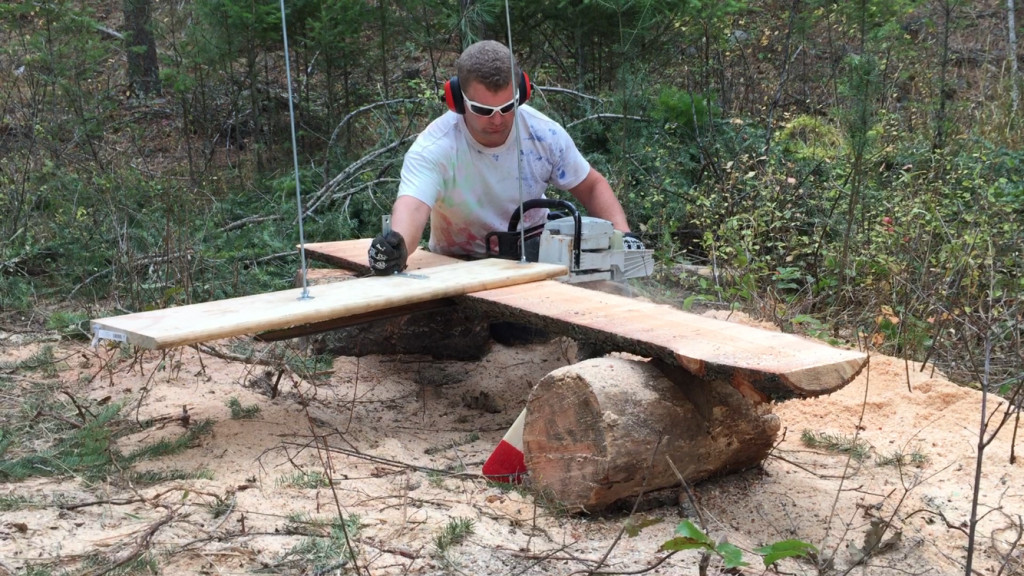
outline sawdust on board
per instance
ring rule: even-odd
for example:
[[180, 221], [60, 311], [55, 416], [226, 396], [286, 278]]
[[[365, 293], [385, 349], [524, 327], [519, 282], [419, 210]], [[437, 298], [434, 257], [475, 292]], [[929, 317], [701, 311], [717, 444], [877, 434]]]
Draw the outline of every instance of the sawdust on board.
[[[785, 402], [774, 407], [784, 426], [778, 446], [763, 468], [706, 481], [694, 487], [696, 510], [685, 498], [638, 513], [653, 522], [633, 538], [621, 534], [629, 515], [571, 516], [538, 501], [528, 492], [489, 484], [477, 476], [481, 465], [523, 406], [534, 383], [572, 358], [572, 342], [557, 340], [546, 344], [495, 348], [479, 362], [436, 361], [423, 357], [337, 357], [328, 373], [312, 382], [256, 364], [226, 360], [188, 348], [124, 358], [117, 349], [62, 342], [58, 348], [61, 388], [85, 402], [126, 401], [128, 418], [162, 423], [117, 440], [121, 452], [182, 435], [181, 416], [186, 410], [191, 427], [211, 420], [212, 430], [186, 452], [140, 463], [139, 470], [205, 472], [206, 478], [135, 487], [115, 479], [93, 485], [69, 476], [0, 484], [0, 498], [32, 503], [0, 512], [0, 574], [28, 572], [26, 567], [72, 565], [84, 555], [99, 554], [114, 560], [150, 548], [163, 574], [314, 574], [310, 561], [294, 551], [316, 529], [301, 519], [357, 518], [355, 563], [321, 570], [321, 574], [569, 574], [589, 571], [696, 574], [699, 554], [691, 550], [666, 557], [659, 549], [683, 518], [702, 519], [712, 537], [725, 539], [744, 550], [749, 575], [763, 571], [754, 547], [795, 537], [834, 555], [834, 574], [851, 567], [880, 522], [890, 523], [880, 550], [858, 565], [856, 574], [963, 574], [981, 410], [981, 393], [954, 385], [929, 368], [878, 355], [850, 385], [826, 397]], [[1009, 462], [1012, 427], [1007, 425], [986, 449], [974, 567], [980, 574], [1021, 574], [1020, 516], [1024, 508], [1024, 469]], [[863, 441], [871, 455], [859, 461], [840, 453], [808, 448], [799, 438], [804, 431]], [[436, 549], [437, 536], [455, 518], [472, 519], [473, 534], [442, 556]], [[35, 354], [42, 342], [18, 344], [9, 333], [4, 337], [0, 360], [9, 361]], [[261, 408], [255, 419], [231, 419], [229, 399]], [[811, 564], [786, 558], [778, 563], [785, 574], [818, 574]], [[334, 488], [300, 481], [327, 474]], [[23, 380], [6, 382], [4, 394], [16, 396]], [[908, 461], [903, 467], [878, 463], [899, 454]], [[716, 558], [710, 573], [723, 568]]]

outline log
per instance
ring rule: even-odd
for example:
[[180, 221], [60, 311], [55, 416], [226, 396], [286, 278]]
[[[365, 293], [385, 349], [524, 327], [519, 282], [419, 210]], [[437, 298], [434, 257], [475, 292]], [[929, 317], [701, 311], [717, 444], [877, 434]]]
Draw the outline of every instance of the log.
[[485, 357], [491, 346], [489, 324], [485, 318], [471, 310], [455, 306], [407, 314], [397, 314], [392, 317], [336, 329], [316, 335], [312, 344], [317, 353], [335, 356], [349, 356], [358, 357], [383, 354], [405, 354], [426, 355], [439, 360], [475, 361]]
[[598, 512], [628, 497], [680, 485], [675, 468], [688, 483], [760, 465], [769, 452], [780, 428], [779, 418], [770, 412], [771, 404], [751, 402], [726, 381], [701, 379], [679, 368], [659, 362], [601, 357], [561, 368], [545, 376], [529, 395], [523, 432], [523, 450], [530, 483], [535, 491], [555, 500], [571, 512]]

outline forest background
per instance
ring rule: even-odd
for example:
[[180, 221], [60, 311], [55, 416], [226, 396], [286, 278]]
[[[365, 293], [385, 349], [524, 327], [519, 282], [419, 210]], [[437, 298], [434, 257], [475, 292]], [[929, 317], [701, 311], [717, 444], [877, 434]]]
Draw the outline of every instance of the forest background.
[[[869, 336], [879, 351], [937, 363], [957, 380], [1005, 388], [1021, 383], [1020, 333], [1024, 192], [1019, 101], [1020, 82], [1014, 4], [955, 0], [826, 2], [562, 1], [512, 3], [508, 12], [515, 54], [539, 90], [530, 103], [564, 124], [590, 161], [609, 178], [643, 240], [658, 251], [662, 282], [685, 290], [684, 307], [702, 304], [743, 308], [788, 330], [849, 342]], [[126, 0], [122, 3], [12, 2], [0, 7], [0, 308], [28, 313], [42, 302], [67, 301], [50, 324], [75, 330], [91, 317], [279, 289], [291, 285], [299, 240], [299, 194], [305, 242], [374, 236], [395, 195], [403, 152], [428, 121], [445, 110], [439, 96], [461, 47], [480, 38], [507, 39], [505, 3], [494, 1], [286, 1], [297, 146], [293, 160], [280, 4], [272, 1], [208, 0], [165, 2]], [[687, 265], [707, 266], [710, 274], [686, 275]]]
[[[741, 307], [786, 329], [847, 342], [869, 337], [880, 352], [937, 363], [957, 380], [1005, 388], [1021, 383], [1020, 332], [1024, 195], [1015, 4], [956, 0], [824, 2], [570, 1], [513, 2], [508, 13], [515, 54], [539, 90], [530, 103], [563, 123], [591, 162], [609, 178], [643, 240], [657, 251], [663, 284], [684, 289], [679, 304]], [[280, 3], [271, 1], [205, 0], [124, 2], [10, 2], [0, 10], [0, 308], [25, 313], [45, 302], [67, 301], [49, 324], [75, 331], [89, 318], [289, 287], [295, 268], [300, 194], [305, 242], [373, 236], [394, 198], [403, 152], [427, 122], [445, 110], [439, 96], [461, 47], [482, 37], [508, 41], [505, 4], [497, 1], [286, 1], [297, 147], [292, 151]], [[687, 265], [707, 266], [709, 275], [686, 275]]]
[[[312, 242], [374, 236], [395, 195], [403, 153], [421, 128], [446, 109], [438, 96], [462, 47], [480, 38], [512, 39], [518, 60], [537, 87], [531, 104], [564, 124], [588, 159], [610, 179], [636, 231], [658, 255], [658, 277], [643, 287], [650, 297], [692, 308], [741, 309], [779, 328], [937, 367], [962, 384], [1003, 395], [1018, 408], [1024, 384], [1021, 327], [1024, 280], [1024, 152], [1020, 127], [1020, 76], [1015, 1], [704, 2], [689, 0], [528, 1], [503, 1], [285, 1], [290, 47], [286, 69], [280, 4], [271, 0], [125, 0], [118, 2], [14, 1], [0, 6], [0, 318], [5, 329], [54, 331], [87, 339], [89, 318], [288, 288], [294, 282], [300, 238]], [[0, 456], [22, 445], [13, 430], [34, 426], [28, 402], [0, 428]], [[103, 428], [114, 413], [104, 412], [84, 429]]]

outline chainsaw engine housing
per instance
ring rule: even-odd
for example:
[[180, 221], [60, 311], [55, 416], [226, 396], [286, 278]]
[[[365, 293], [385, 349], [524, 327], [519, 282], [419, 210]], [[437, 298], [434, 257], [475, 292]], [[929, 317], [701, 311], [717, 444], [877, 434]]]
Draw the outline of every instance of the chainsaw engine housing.
[[[622, 281], [626, 279], [651, 275], [654, 269], [653, 250], [626, 250], [623, 246], [623, 233], [615, 230], [609, 221], [592, 217], [580, 217], [580, 234], [576, 234], [576, 223], [574, 217], [567, 217], [547, 222], [540, 238], [538, 261], [564, 265], [571, 271], [568, 275], [558, 279], [571, 283], [605, 280]], [[578, 266], [576, 260], [575, 238], [579, 238], [580, 245]]]

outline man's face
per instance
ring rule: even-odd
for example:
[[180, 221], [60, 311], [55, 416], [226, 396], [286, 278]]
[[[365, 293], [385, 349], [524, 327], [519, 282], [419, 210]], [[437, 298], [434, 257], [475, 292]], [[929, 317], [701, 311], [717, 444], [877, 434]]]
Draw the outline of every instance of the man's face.
[[[485, 147], [496, 147], [501, 145], [506, 141], [513, 126], [514, 114], [510, 112], [504, 115], [496, 111], [488, 117], [475, 114], [472, 110], [472, 106], [466, 103], [465, 123], [472, 137], [481, 145]], [[498, 92], [492, 92], [482, 85], [476, 82], [472, 82], [463, 89], [465, 97], [472, 101], [486, 106], [497, 107], [507, 105], [515, 96], [514, 88], [511, 83], [504, 89]]]

